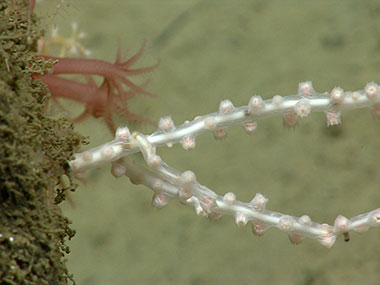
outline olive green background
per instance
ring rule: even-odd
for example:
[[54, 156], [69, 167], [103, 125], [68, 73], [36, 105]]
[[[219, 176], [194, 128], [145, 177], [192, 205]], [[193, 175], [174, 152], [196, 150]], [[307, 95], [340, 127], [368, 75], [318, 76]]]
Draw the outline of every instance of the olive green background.
[[[65, 1], [57, 15], [52, 17], [57, 2], [40, 4], [36, 11], [45, 18], [44, 22], [47, 28], [57, 25], [63, 35], [69, 35], [73, 20], [88, 36], [82, 43], [93, 52], [91, 57], [114, 61], [119, 38], [124, 51], [136, 52], [145, 38], [149, 46], [138, 66], [152, 65], [159, 57], [161, 64], [154, 72], [132, 79], [137, 81], [151, 78], [150, 91], [159, 95], [156, 99], [140, 96], [131, 100], [130, 109], [155, 122], [162, 116], [170, 114], [177, 124], [200, 115], [216, 111], [221, 100], [228, 98], [237, 106], [246, 104], [254, 93], [270, 99], [274, 94], [287, 95], [296, 93], [299, 82], [312, 80], [316, 91], [328, 91], [337, 86], [350, 90], [362, 89], [368, 81], [380, 81], [380, 2], [359, 0], [331, 1], [283, 0], [271, 1], [153, 0], [75, 1]], [[102, 169], [90, 171], [85, 182], [70, 196], [76, 206], [63, 205], [64, 212], [72, 219], [77, 235], [70, 244], [72, 252], [68, 257], [68, 265], [78, 284], [362, 284], [380, 284], [380, 232], [378, 227], [362, 235], [353, 233], [347, 245], [340, 236], [333, 248], [327, 249], [310, 239], [297, 246], [292, 245], [285, 233], [273, 228], [259, 239], [250, 233], [250, 227], [238, 228], [231, 217], [224, 217], [216, 222], [197, 217], [193, 209], [174, 201], [161, 211], [150, 206], [152, 192], [144, 187], [132, 185], [127, 178], [114, 179], [109, 172], [109, 165]], [[232, 190], [242, 202], [251, 200], [258, 191], [269, 197], [268, 209], [298, 216], [308, 213], [314, 221], [332, 223], [338, 214], [351, 217], [380, 207], [379, 177], [379, 162], [380, 122], [374, 119], [369, 110], [356, 110], [344, 113], [342, 126], [327, 128], [324, 114], [313, 114], [301, 121], [295, 131], [284, 128], [279, 117], [261, 120], [256, 134], [248, 137], [239, 126], [230, 129], [228, 138], [216, 142], [209, 133], [197, 138], [197, 148], [188, 152], [177, 146], [172, 149], [159, 149], [159, 153], [168, 164], [181, 171], [192, 169], [200, 182], [221, 194]], [[112, 137], [102, 121], [91, 118], [77, 126], [78, 130], [89, 136], [92, 147]], [[154, 132], [155, 126], [146, 125], [133, 128], [146, 133]], [[78, 106], [69, 102], [70, 109]], [[118, 125], [126, 124], [119, 118]]]

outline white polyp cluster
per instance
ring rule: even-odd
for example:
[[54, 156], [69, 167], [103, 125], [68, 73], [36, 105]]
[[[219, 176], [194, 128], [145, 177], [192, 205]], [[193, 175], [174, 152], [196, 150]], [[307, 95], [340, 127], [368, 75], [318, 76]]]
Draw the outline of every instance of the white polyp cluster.
[[309, 97], [313, 95], [315, 92], [313, 88], [312, 83], [311, 81], [305, 81], [307, 82], [303, 82], [299, 83], [298, 91], [298, 95], [305, 97]]
[[169, 201], [169, 197], [162, 193], [158, 192], [154, 194], [152, 200], [152, 206], [156, 208], [160, 209], [168, 205]]
[[302, 118], [306, 117], [310, 114], [311, 110], [311, 105], [308, 99], [301, 99], [301, 100], [297, 102], [294, 108], [294, 112], [300, 117]]
[[172, 116], [165, 116], [161, 118], [160, 119], [158, 125], [158, 129], [165, 133], [171, 132], [175, 130], [175, 125], [171, 117]]
[[281, 217], [279, 221], [279, 228], [284, 231], [291, 231], [293, 229], [294, 223], [295, 222], [293, 218], [285, 215], [286, 216]]
[[194, 149], [196, 145], [195, 140], [196, 139], [192, 136], [187, 136], [183, 138], [180, 143], [181, 143], [182, 147], [186, 150]]
[[351, 97], [353, 100], [354, 101], [358, 101], [358, 99], [359, 99], [361, 95], [360, 92], [355, 91], [350, 93]]
[[261, 96], [255, 96], [257, 95], [253, 96], [252, 96], [248, 104], [248, 110], [249, 114], [253, 115], [257, 115], [260, 114], [265, 107], [265, 104]]
[[265, 209], [266, 205], [268, 201], [268, 198], [267, 198], [263, 195], [261, 193], [257, 193], [250, 203], [250, 206], [256, 210], [260, 211]]
[[279, 95], [275, 95], [272, 100], [273, 104], [277, 106], [279, 106], [284, 102], [284, 98], [283, 97]]
[[236, 200], [236, 196], [233, 192], [229, 192], [227, 193], [223, 196], [223, 200], [228, 204], [230, 205], [234, 203]]
[[341, 112], [339, 111], [327, 111], [326, 113], [325, 111], [327, 122], [327, 127], [341, 124]]
[[335, 243], [336, 237], [337, 236], [333, 234], [333, 227], [327, 224], [321, 224], [317, 227], [324, 232], [322, 236], [317, 237], [318, 242], [324, 246], [328, 248], [332, 248], [330, 247]]
[[111, 173], [115, 178], [117, 178], [123, 176], [126, 172], [126, 168], [122, 163], [114, 162], [113, 164], [112, 162]]
[[227, 137], [227, 127], [217, 127], [213, 132], [214, 138], [218, 140], [221, 140]]
[[180, 181], [181, 185], [187, 185], [194, 184], [196, 181], [196, 177], [194, 173], [192, 171], [188, 170], [184, 172], [183, 172], [180, 177]]
[[209, 220], [213, 221], [217, 220], [223, 216], [223, 214], [221, 212], [217, 211], [212, 211], [207, 215], [209, 216], [207, 216]]
[[148, 165], [154, 168], [156, 168], [161, 165], [161, 163], [162, 161], [160, 156], [155, 154], [154, 154], [150, 156], [147, 160]]
[[295, 245], [300, 244], [305, 237], [305, 236], [298, 232], [294, 231], [295, 232], [290, 232], [288, 235], [290, 242]]
[[311, 218], [307, 215], [304, 215], [299, 218], [299, 222], [304, 225], [309, 226], [312, 224]]
[[259, 237], [263, 235], [264, 235], [264, 233], [267, 228], [264, 223], [258, 222], [252, 222], [251, 225], [251, 229], [253, 234]]
[[231, 101], [226, 99], [226, 100], [221, 101], [219, 107], [219, 113], [222, 115], [224, 115], [232, 113], [234, 109], [234, 107]]
[[378, 96], [380, 91], [379, 88], [379, 86], [374, 82], [369, 82], [371, 83], [367, 83], [364, 90], [366, 95], [370, 100], [374, 100], [377, 99]]
[[324, 246], [328, 248], [332, 247], [335, 242], [336, 238], [336, 236], [333, 232], [333, 227], [327, 224], [321, 224], [317, 227], [323, 232], [317, 237], [317, 241]]
[[[200, 203], [201, 203], [203, 209], [206, 211], [207, 215], [211, 213], [217, 206], [216, 202], [215, 197], [213, 197], [206, 195], [200, 199]], [[212, 192], [208, 194], [212, 194], [215, 195], [215, 193], [211, 191]]]
[[238, 213], [240, 212], [236, 213], [235, 217], [235, 221], [238, 226], [244, 226], [248, 223], [248, 219], [246, 215], [247, 214], [242, 213]]
[[334, 231], [337, 233], [343, 233], [347, 232], [350, 228], [351, 224], [350, 220], [349, 220], [345, 217], [341, 215], [339, 215], [336, 219], [334, 223]]
[[[194, 122], [200, 122], [203, 118], [203, 116], [197, 116], [194, 118]], [[189, 123], [190, 123], [190, 121], [186, 121]]]
[[254, 121], [250, 121], [243, 123], [243, 127], [246, 133], [250, 135], [256, 132], [258, 123]]
[[295, 128], [298, 122], [298, 117], [296, 113], [294, 112], [289, 112], [285, 114], [284, 114], [282, 118], [283, 118], [283, 125], [288, 128]]
[[129, 128], [127, 127], [121, 127], [117, 129], [115, 136], [115, 140], [122, 142], [127, 142], [131, 134]]
[[213, 117], [209, 117], [204, 120], [205, 129], [206, 128], [208, 130], [214, 130], [216, 126], [216, 122], [217, 123], [215, 118]]
[[330, 98], [331, 102], [337, 104], [342, 103], [344, 102], [345, 94], [343, 89], [339, 87], [334, 87], [330, 94]]
[[318, 242], [324, 246], [328, 248], [331, 248], [335, 242], [336, 240], [336, 236], [331, 234], [332, 235], [328, 235], [317, 238]]
[[324, 223], [319, 225], [318, 224], [318, 228], [322, 231], [323, 231], [323, 235], [329, 235], [333, 233], [333, 227], [328, 224]]
[[185, 201], [189, 204], [193, 206], [194, 206], [195, 210], [197, 215], [206, 216], [208, 215], [202, 207], [198, 198], [194, 196], [193, 196], [188, 199]]

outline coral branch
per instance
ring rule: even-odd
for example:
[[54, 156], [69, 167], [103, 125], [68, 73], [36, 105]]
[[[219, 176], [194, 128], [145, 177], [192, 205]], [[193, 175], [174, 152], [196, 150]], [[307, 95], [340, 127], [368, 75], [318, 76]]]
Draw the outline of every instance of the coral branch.
[[[113, 141], [107, 143], [79, 154], [75, 154], [75, 159], [69, 163], [73, 170], [78, 174], [87, 169], [97, 167], [108, 162], [112, 163], [112, 174], [116, 177], [127, 175], [134, 184], [142, 184], [153, 190], [154, 194], [152, 203], [155, 207], [162, 208], [172, 199], [177, 199], [183, 204], [193, 206], [197, 214], [215, 219], [225, 214], [234, 216], [237, 225], [241, 226], [251, 223], [253, 234], [261, 236], [269, 227], [275, 227], [288, 233], [291, 243], [298, 244], [306, 237], [315, 239], [323, 245], [329, 248], [334, 244], [337, 236], [343, 234], [347, 242], [350, 231], [363, 232], [372, 227], [380, 226], [380, 208], [367, 213], [356, 216], [350, 219], [340, 215], [336, 219], [333, 226], [312, 222], [309, 216], [296, 217], [272, 211], [265, 209], [268, 199], [263, 195], [259, 193], [249, 202], [238, 201], [234, 193], [226, 193], [223, 197], [208, 188], [198, 183], [194, 173], [190, 171], [180, 173], [166, 164], [156, 153], [156, 147], [181, 143], [184, 149], [191, 149], [195, 147], [195, 136], [208, 131], [212, 131], [216, 139], [224, 137], [227, 133], [227, 126], [241, 124], [249, 134], [255, 131], [257, 126], [256, 119], [279, 115], [283, 116], [285, 125], [293, 128], [295, 119], [307, 117], [311, 112], [325, 112], [327, 117], [327, 124], [332, 125], [340, 123], [340, 112], [346, 110], [367, 107], [376, 109], [380, 101], [380, 90], [378, 85], [374, 83], [368, 83], [364, 90], [345, 92], [340, 88], [335, 88], [329, 93], [316, 93], [309, 81], [299, 84], [299, 91], [297, 95], [282, 97], [277, 95], [272, 99], [264, 101], [260, 96], [253, 96], [247, 106], [235, 108], [229, 100], [225, 100], [220, 103], [219, 112], [197, 117], [193, 120], [176, 127], [169, 116], [164, 117], [159, 121], [158, 130], [152, 134], [147, 136], [136, 132], [131, 134], [128, 128], [119, 128]], [[136, 152], [141, 152], [147, 165], [140, 165], [127, 156]]]

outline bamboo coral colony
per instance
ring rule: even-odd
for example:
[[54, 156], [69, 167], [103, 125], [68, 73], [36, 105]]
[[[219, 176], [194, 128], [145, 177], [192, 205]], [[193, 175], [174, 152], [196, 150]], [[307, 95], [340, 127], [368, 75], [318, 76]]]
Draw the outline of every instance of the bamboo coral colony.
[[[349, 231], [363, 232], [372, 227], [380, 226], [380, 208], [367, 213], [356, 216], [350, 219], [340, 215], [336, 219], [333, 225], [313, 223], [309, 216], [296, 217], [267, 210], [266, 206], [268, 199], [259, 192], [250, 203], [238, 201], [234, 193], [227, 193], [223, 196], [218, 195], [207, 187], [198, 183], [194, 173], [190, 171], [180, 173], [166, 164], [156, 153], [156, 147], [180, 143], [184, 149], [191, 149], [195, 147], [195, 136], [208, 131], [214, 132], [215, 139], [226, 136], [227, 126], [242, 124], [247, 133], [253, 133], [256, 128], [256, 120], [266, 117], [281, 115], [285, 125], [293, 127], [298, 118], [304, 118], [312, 112], [325, 112], [328, 126], [339, 124], [341, 111], [366, 107], [372, 108], [374, 113], [378, 113], [380, 102], [380, 87], [374, 83], [368, 83], [363, 90], [351, 92], [345, 92], [339, 87], [334, 88], [330, 93], [319, 93], [315, 92], [310, 82], [299, 83], [299, 90], [297, 95], [283, 97], [276, 95], [272, 99], [264, 101], [260, 96], [253, 96], [247, 106], [235, 107], [229, 100], [225, 100], [220, 103], [219, 112], [197, 117], [193, 120], [176, 127], [169, 116], [160, 119], [157, 131], [150, 135], [145, 135], [135, 132], [131, 134], [127, 127], [119, 128], [116, 132], [115, 139], [97, 147], [75, 155], [75, 159], [70, 162], [72, 168], [79, 176], [84, 170], [96, 167], [108, 162], [112, 164], [111, 172], [116, 178], [125, 175], [129, 177], [133, 183], [145, 185], [154, 191], [152, 203], [154, 207], [163, 208], [172, 199], [176, 199], [186, 205], [193, 206], [197, 214], [215, 219], [224, 214], [233, 215], [237, 225], [242, 226], [250, 222], [254, 234], [260, 236], [270, 227], [275, 227], [288, 233], [291, 242], [298, 245], [305, 237], [314, 238], [323, 245], [329, 248], [333, 245], [338, 235], [343, 234], [346, 241], [349, 240]], [[127, 156], [140, 151], [145, 159], [146, 165], [140, 165]]]

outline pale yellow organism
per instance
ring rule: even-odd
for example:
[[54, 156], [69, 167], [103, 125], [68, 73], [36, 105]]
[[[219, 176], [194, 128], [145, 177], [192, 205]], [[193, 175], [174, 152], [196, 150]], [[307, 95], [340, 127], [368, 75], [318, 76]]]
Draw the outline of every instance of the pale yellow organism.
[[65, 37], [60, 34], [58, 27], [53, 28], [50, 37], [39, 40], [38, 47], [38, 53], [41, 55], [52, 55], [52, 49], [57, 46], [60, 50], [58, 56], [63, 57], [68, 54], [76, 56], [85, 57], [90, 55], [91, 51], [85, 48], [79, 41], [86, 37], [86, 33], [79, 31], [77, 22], [72, 22], [72, 32], [69, 37]]

